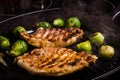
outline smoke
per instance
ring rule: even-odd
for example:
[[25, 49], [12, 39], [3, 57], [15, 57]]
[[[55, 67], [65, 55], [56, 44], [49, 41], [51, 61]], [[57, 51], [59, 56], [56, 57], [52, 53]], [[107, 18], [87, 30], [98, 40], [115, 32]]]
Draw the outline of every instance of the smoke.
[[63, 1], [64, 0], [60, 1], [62, 2], [62, 8], [60, 13], [62, 16], [63, 17], [67, 19], [69, 17], [73, 16], [77, 17], [81, 20], [82, 24], [82, 27], [81, 28], [90, 33], [98, 32], [102, 32], [106, 38], [107, 41], [111, 43], [112, 42], [118, 40], [118, 38], [116, 37], [120, 36], [119, 34], [118, 36], [119, 32], [120, 29], [119, 28], [112, 20], [113, 14], [114, 16], [115, 6], [112, 4], [105, 1], [107, 0], [65, 0]]

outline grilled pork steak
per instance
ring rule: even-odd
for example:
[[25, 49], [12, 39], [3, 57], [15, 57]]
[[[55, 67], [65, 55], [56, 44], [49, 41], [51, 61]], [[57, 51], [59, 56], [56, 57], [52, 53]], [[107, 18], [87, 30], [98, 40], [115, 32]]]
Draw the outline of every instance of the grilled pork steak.
[[84, 32], [82, 32], [84, 31], [78, 28], [64, 28], [62, 29], [58, 28], [44, 29], [38, 28], [33, 34], [29, 34], [26, 32], [22, 32], [21, 35], [28, 43], [34, 46], [39, 47], [62, 47], [69, 46], [76, 42], [77, 40], [82, 38]]
[[38, 49], [35, 49], [29, 53], [25, 53], [25, 54], [16, 58], [15, 59], [15, 63], [16, 63], [21, 67], [27, 70], [30, 74], [34, 75], [38, 75], [55, 76], [59, 76], [67, 74], [69, 74], [78, 70], [82, 70], [85, 67], [89, 67], [90, 62], [91, 63], [95, 63], [97, 59], [97, 57], [95, 55], [84, 52], [78, 52], [78, 53], [75, 51], [71, 49], [65, 48], [42, 48]]

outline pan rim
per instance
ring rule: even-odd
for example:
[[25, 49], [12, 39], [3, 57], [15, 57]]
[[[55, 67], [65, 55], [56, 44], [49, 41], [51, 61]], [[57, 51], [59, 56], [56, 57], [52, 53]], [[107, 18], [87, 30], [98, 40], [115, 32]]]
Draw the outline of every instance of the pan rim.
[[53, 11], [61, 9], [59, 8], [53, 8], [49, 9], [39, 10], [36, 11], [25, 13], [12, 17], [1, 21], [0, 22], [1, 25], [3, 23], [11, 20], [17, 18], [27, 15], [38, 13], [42, 12]]
[[[35, 11], [22, 14], [9, 18], [4, 20], [0, 21], [0, 24], [2, 24], [6, 22], [14, 19], [17, 18], [28, 15], [37, 13], [51, 11], [60, 10], [60, 8], [50, 8], [52, 9], [39, 10]], [[111, 75], [120, 70], [120, 66], [117, 66], [117, 67], [103, 74], [93, 78], [90, 80], [96, 80], [103, 79], [110, 76]]]

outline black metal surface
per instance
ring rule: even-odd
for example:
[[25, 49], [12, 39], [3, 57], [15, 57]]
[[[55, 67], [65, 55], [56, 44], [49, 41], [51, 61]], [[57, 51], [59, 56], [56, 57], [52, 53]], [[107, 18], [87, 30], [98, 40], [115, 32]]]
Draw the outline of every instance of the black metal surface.
[[[112, 75], [112, 74], [120, 69], [120, 46], [120, 36], [119, 31], [120, 33], [120, 27], [117, 25], [112, 21], [112, 17], [114, 14], [115, 9], [109, 4], [105, 2], [100, 0], [96, 0], [95, 2], [84, 0], [86, 1], [78, 0], [65, 0], [67, 1], [63, 1], [62, 7], [53, 9], [42, 10], [28, 13], [24, 14], [14, 17], [7, 19], [1, 22], [0, 23], [0, 34], [4, 35], [8, 37], [11, 35], [9, 34], [13, 28], [19, 25], [25, 26], [27, 30], [35, 29], [34, 28], [34, 27], [38, 21], [49, 21], [51, 24], [54, 18], [62, 17], [65, 21], [68, 17], [75, 16], [81, 19], [82, 24], [82, 28], [88, 36], [88, 33], [91, 33], [99, 31], [103, 33], [105, 37], [106, 44], [112, 45], [115, 49], [115, 55], [112, 59], [108, 61], [104, 61], [100, 59], [99, 59], [95, 65], [92, 65], [88, 68], [83, 69], [85, 70], [75, 72], [75, 73], [68, 75], [60, 77], [51, 77], [37, 76], [33, 76], [29, 75], [26, 71], [20, 68], [12, 62], [12, 60], [6, 54], [6, 57], [4, 58], [9, 65], [9, 68], [5, 70], [1, 69], [0, 71], [2, 71], [2, 75], [0, 72], [1, 78], [0, 76], [0, 80], [11, 80], [15, 79], [22, 80], [61, 80], [105, 80], [105, 78]], [[98, 2], [101, 3], [101, 7], [99, 7], [100, 5], [96, 6]], [[0, 66], [2, 69], [3, 67], [4, 66]], [[97, 52], [96, 55], [98, 54]], [[111, 7], [108, 7], [109, 6]]]

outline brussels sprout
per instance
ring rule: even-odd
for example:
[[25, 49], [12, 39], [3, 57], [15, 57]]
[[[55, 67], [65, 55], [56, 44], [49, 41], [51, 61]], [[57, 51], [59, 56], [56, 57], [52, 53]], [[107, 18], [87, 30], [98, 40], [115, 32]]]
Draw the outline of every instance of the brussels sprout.
[[51, 25], [47, 22], [39, 22], [38, 24], [37, 22], [37, 27], [47, 28], [51, 28]]
[[102, 45], [99, 50], [99, 55], [103, 58], [112, 58], [114, 55], [114, 48], [112, 46], [106, 45]]
[[4, 50], [8, 50], [10, 46], [10, 43], [9, 39], [1, 35], [0, 36], [0, 48]]
[[18, 26], [13, 29], [13, 33], [16, 37], [20, 37], [20, 33], [26, 31], [26, 29], [22, 26]]
[[97, 45], [100, 45], [104, 43], [104, 38], [103, 34], [99, 33], [101, 32], [96, 32], [96, 34], [95, 32], [93, 36], [92, 34], [89, 38], [90, 42]]
[[74, 27], [79, 28], [81, 27], [81, 23], [79, 19], [76, 17], [70, 17], [67, 21], [66, 26], [70, 28], [70, 27]]
[[12, 47], [10, 51], [10, 55], [15, 57], [20, 55], [26, 52], [27, 50], [27, 43], [25, 41], [21, 40], [17, 40], [12, 46]]
[[90, 41], [87, 40], [87, 41], [82, 42], [78, 44], [77, 43], [77, 47], [76, 45], [78, 51], [85, 51], [91, 53], [92, 46], [91, 45]]
[[64, 25], [64, 20], [61, 18], [57, 18], [53, 21], [53, 25], [57, 27], [63, 27]]

